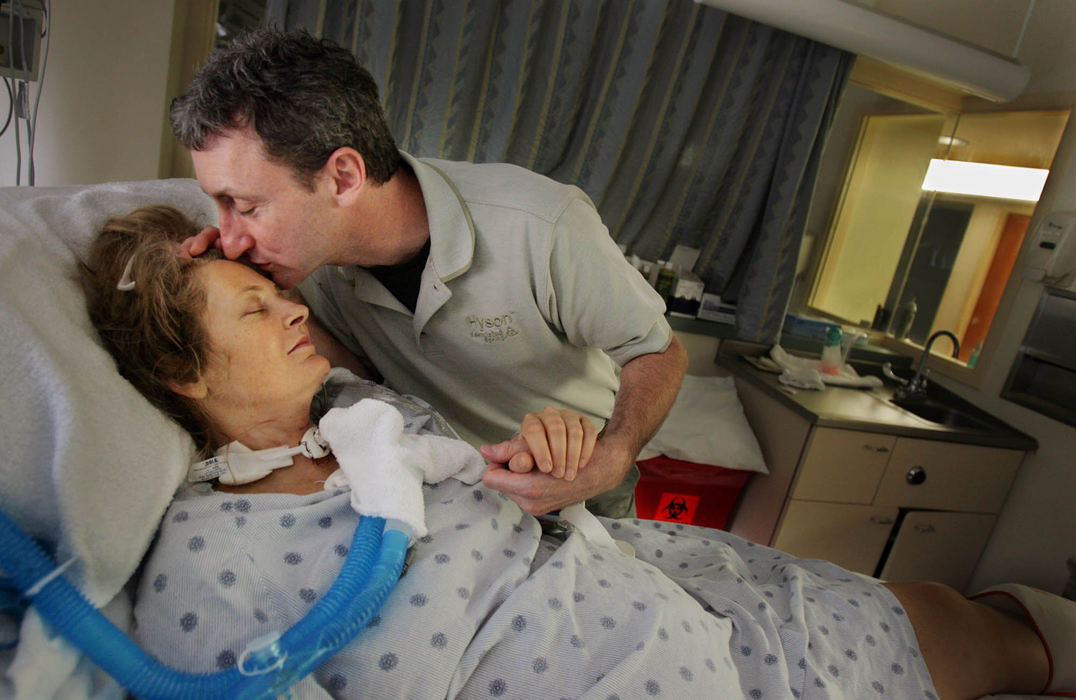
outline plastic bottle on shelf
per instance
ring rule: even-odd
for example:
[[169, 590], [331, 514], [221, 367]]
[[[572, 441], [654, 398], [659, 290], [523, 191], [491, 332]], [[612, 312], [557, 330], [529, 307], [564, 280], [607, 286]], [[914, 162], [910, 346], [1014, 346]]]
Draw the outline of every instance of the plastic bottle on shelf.
[[655, 287], [656, 290], [666, 302], [674, 294], [677, 282], [678, 276], [677, 270], [673, 263], [666, 261], [658, 271]]
[[980, 340], [973, 349], [967, 361], [966, 365], [969, 369], [975, 367], [983, 346], [983, 342], [984, 341]]
[[665, 260], [660, 259], [651, 265], [648, 275], [648, 281], [651, 287], [656, 288], [658, 275], [660, 271], [666, 264]]
[[908, 336], [914, 323], [917, 312], [917, 300], [914, 298], [904, 304], [897, 310], [893, 325], [894, 330], [893, 335], [899, 339], [903, 339]]
[[841, 346], [842, 332], [840, 327], [833, 325], [828, 328], [821, 356], [820, 370], [824, 373], [835, 375], [839, 374], [840, 366], [842, 362], [842, 351]]

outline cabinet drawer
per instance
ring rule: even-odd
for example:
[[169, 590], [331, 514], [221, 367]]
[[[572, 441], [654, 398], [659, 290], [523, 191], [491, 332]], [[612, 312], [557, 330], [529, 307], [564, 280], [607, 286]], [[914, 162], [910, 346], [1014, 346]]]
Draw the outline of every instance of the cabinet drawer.
[[794, 499], [867, 504], [872, 502], [896, 441], [896, 436], [865, 432], [825, 428], [817, 428], [812, 433], [791, 494]]
[[875, 499], [876, 504], [902, 507], [968, 511], [986, 513], [996, 513], [1000, 511], [1024, 453], [1020, 451], [907, 438], [899, 438], [884, 474]]
[[995, 523], [996, 516], [987, 514], [942, 512], [909, 512], [902, 524], [881, 574], [881, 578], [890, 581], [928, 580], [944, 583], [962, 592], [968, 584]]
[[788, 505], [773, 546], [778, 549], [802, 558], [827, 560], [845, 568], [869, 575], [873, 575], [898, 514], [898, 508], [880, 508], [871, 506], [792, 500]]

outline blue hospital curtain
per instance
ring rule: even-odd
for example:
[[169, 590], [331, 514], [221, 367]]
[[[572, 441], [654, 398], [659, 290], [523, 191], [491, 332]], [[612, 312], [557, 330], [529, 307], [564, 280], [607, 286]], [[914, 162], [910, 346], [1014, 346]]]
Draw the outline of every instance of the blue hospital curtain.
[[616, 241], [646, 260], [668, 258], [677, 243], [701, 250], [695, 270], [706, 282], [706, 290], [738, 303], [737, 336], [766, 343], [777, 341], [790, 297], [800, 244], [825, 134], [851, 64], [851, 54], [687, 0], [269, 0], [267, 22], [287, 29], [300, 27], [350, 48], [377, 79], [393, 133], [402, 149], [414, 155], [480, 162], [512, 162], [582, 188], [593, 200]]

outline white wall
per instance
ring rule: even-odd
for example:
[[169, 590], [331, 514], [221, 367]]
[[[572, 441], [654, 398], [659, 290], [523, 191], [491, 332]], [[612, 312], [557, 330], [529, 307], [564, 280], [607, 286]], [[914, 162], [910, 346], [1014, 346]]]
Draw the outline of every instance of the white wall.
[[[973, 589], [1006, 580], [1015, 580], [1056, 592], [1062, 592], [1067, 575], [1065, 559], [1076, 556], [1076, 429], [999, 398], [1007, 375], [1044, 288], [1040, 283], [1019, 279], [1014, 290], [1011, 285], [1002, 304], [1010, 309], [1004, 337], [990, 336], [989, 372], [985, 384], [977, 390], [947, 382], [943, 383], [1038, 440], [1040, 448], [1025, 461], [972, 583]], [[1055, 161], [1048, 184], [1032, 222], [1033, 227], [1043, 215], [1051, 211], [1076, 209], [1076, 120], [1075, 116], [1070, 122]], [[1076, 69], [1072, 69], [1070, 89], [1076, 91]]]
[[[167, 99], [166, 91], [175, 0], [52, 0], [51, 39], [39, 109], [35, 150], [36, 184], [40, 186], [158, 178]], [[0, 138], [0, 187], [16, 184], [16, 151], [13, 127]], [[23, 185], [28, 183], [26, 172], [27, 149], [23, 130]]]

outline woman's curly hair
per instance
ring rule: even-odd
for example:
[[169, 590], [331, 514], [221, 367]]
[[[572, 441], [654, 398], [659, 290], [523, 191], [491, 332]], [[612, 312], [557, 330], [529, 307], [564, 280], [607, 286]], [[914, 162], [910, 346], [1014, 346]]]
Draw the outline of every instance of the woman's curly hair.
[[[147, 206], [108, 221], [91, 246], [87, 263], [81, 267], [81, 277], [91, 319], [105, 346], [116, 361], [120, 374], [133, 384], [151, 403], [174, 419], [191, 434], [202, 453], [209, 451], [212, 430], [207, 416], [196, 402], [173, 391], [171, 385], [198, 381], [212, 350], [201, 319], [207, 303], [205, 291], [195, 278], [195, 271], [209, 261], [224, 257], [214, 248], [196, 259], [178, 255], [178, 243], [199, 231], [198, 225], [172, 206]], [[120, 288], [121, 281], [133, 281], [133, 288], [126, 291]]]

